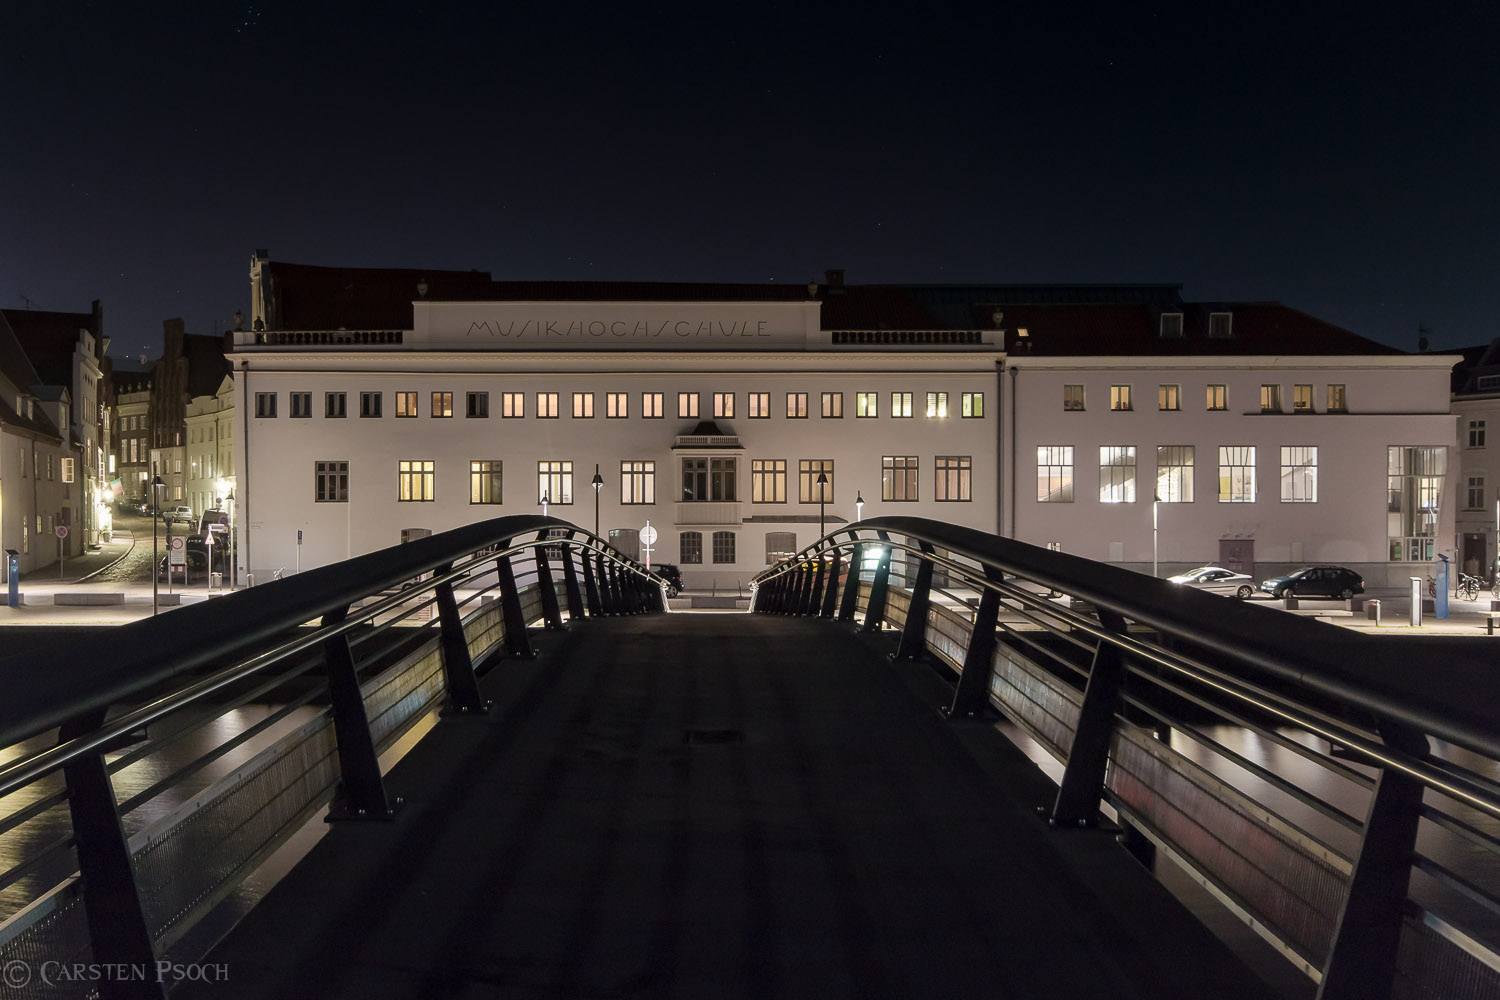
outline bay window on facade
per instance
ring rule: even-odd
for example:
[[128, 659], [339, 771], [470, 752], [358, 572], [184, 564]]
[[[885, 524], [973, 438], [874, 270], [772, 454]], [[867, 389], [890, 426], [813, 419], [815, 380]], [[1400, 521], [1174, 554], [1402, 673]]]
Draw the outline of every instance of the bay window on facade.
[[1074, 459], [1072, 446], [1040, 446], [1037, 450], [1037, 501], [1042, 502], [1073, 502]]
[[1100, 446], [1099, 451], [1099, 499], [1101, 503], [1135, 503], [1136, 451], [1135, 446]]
[[1388, 446], [1388, 518], [1389, 558], [1393, 561], [1427, 561], [1435, 558], [1442, 484], [1446, 471], [1446, 449], [1440, 446], [1424, 447]]
[[704, 457], [686, 457], [681, 460], [682, 490], [681, 500], [687, 502], [731, 502], [736, 500], [736, 460], [732, 458]]

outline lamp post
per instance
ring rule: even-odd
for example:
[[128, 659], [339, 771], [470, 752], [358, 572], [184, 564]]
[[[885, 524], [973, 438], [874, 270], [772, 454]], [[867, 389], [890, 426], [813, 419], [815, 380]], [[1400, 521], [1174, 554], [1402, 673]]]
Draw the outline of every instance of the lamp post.
[[1158, 576], [1158, 508], [1161, 501], [1159, 495], [1154, 495], [1153, 500], [1152, 512], [1153, 532], [1153, 577]]
[[540, 503], [544, 517], [548, 516], [547, 513], [547, 508], [550, 501], [549, 496], [549, 491], [544, 490]]
[[237, 541], [235, 533], [235, 502], [234, 489], [230, 488], [227, 495], [226, 501], [228, 505], [229, 521], [229, 547], [228, 551], [231, 581], [230, 586], [231, 592], [237, 587]]
[[594, 533], [597, 537], [599, 533], [599, 513], [600, 495], [604, 482], [601, 475], [598, 463], [596, 463], [596, 470], [591, 482], [593, 488], [595, 493], [595, 522]]
[[816, 480], [819, 492], [820, 514], [820, 537], [826, 534], [825, 527], [826, 489], [828, 481], [826, 472], [820, 472]]
[[862, 520], [862, 510], [865, 503], [862, 497], [862, 493], [857, 490], [856, 505], [856, 521]]
[[153, 617], [158, 613], [159, 593], [159, 533], [158, 524], [161, 516], [160, 503], [160, 491], [164, 484], [159, 475], [154, 475], [151, 483], [153, 495], [153, 560], [151, 568], [153, 580]]

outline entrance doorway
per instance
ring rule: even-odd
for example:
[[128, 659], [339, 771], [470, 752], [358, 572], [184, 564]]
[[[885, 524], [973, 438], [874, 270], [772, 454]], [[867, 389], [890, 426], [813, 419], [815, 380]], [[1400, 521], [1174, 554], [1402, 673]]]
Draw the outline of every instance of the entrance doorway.
[[1237, 573], [1243, 573], [1254, 578], [1254, 539], [1220, 539], [1219, 565]]
[[1487, 551], [1487, 535], [1483, 532], [1464, 532], [1462, 537], [1460, 565], [1463, 571], [1472, 576], [1488, 578], [1490, 574], [1490, 567]]

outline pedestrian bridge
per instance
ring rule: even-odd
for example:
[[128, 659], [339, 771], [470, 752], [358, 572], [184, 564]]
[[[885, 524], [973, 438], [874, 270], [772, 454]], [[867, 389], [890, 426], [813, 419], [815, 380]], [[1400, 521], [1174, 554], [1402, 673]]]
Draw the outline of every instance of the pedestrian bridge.
[[[1488, 648], [1366, 636], [955, 526], [888, 517], [846, 526], [759, 577], [751, 614], [668, 613], [655, 579], [587, 531], [557, 520], [523, 515], [470, 526], [0, 662], [0, 969], [15, 996], [876, 996], [1489, 997], [1500, 995], [1500, 688]], [[1270, 972], [1224, 944], [1150, 874], [1151, 863], [1185, 873], [1281, 965]]]

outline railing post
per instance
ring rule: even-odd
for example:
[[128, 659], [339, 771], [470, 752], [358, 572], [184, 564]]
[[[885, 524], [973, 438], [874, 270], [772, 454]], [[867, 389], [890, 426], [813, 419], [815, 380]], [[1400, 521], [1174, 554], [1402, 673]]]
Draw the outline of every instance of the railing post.
[[[1114, 716], [1119, 708], [1125, 671], [1123, 655], [1117, 646], [1105, 639], [1100, 639], [1094, 656], [1064, 773], [1050, 821], [1053, 825], [1086, 826], [1095, 823], [1101, 798]], [[1123, 616], [1100, 607], [1097, 616], [1107, 632], [1123, 635], [1127, 628]]]
[[584, 577], [585, 592], [587, 599], [589, 617], [600, 617], [604, 612], [599, 587], [594, 569], [593, 551], [587, 550], [580, 554], [580, 561], [582, 565]]
[[[1423, 794], [1422, 782], [1402, 772], [1386, 769], [1379, 774], [1366, 816], [1363, 836], [1317, 994], [1318, 1000], [1360, 1000], [1364, 998], [1387, 998], [1392, 995], [1403, 917], [1405, 912]], [[1421, 732], [1384, 720], [1378, 730], [1389, 748], [1420, 759], [1429, 752], [1428, 740]]]
[[841, 622], [853, 622], [857, 612], [857, 599], [860, 588], [860, 573], [862, 572], [864, 543], [856, 543], [851, 550], [849, 568], [836, 619]]
[[[997, 642], [996, 631], [1000, 601], [999, 591], [986, 587], [982, 592], [968, 641], [965, 658], [953, 702], [948, 711], [949, 718], [971, 718], [981, 714], [988, 703], [993, 656]], [[993, 571], [986, 569], [986, 574], [993, 582], [995, 575]]]
[[933, 550], [931, 545], [925, 542], [918, 543], [926, 558], [920, 558], [916, 581], [910, 595], [908, 608], [899, 643], [892, 659], [903, 660], [917, 660], [924, 657], [931, 583], [935, 562], [929, 557]]
[[802, 614], [812, 616], [819, 614], [822, 596], [825, 588], [825, 578], [827, 571], [825, 553], [817, 550], [813, 555], [814, 566], [811, 574], [812, 578], [808, 590], [806, 602]]
[[[535, 555], [535, 563], [545, 624], [545, 628], [550, 631], [562, 630], [563, 626], [555, 587], [550, 568], [550, 561], [545, 545], [539, 544], [533, 548]], [[549, 529], [539, 533], [538, 542], [544, 542], [549, 537]]]
[[835, 612], [836, 600], [842, 562], [842, 550], [835, 547], [830, 551], [830, 561], [826, 588], [823, 594], [819, 616], [825, 619], [832, 619]]
[[[328, 821], [362, 819], [391, 819], [394, 813], [386, 794], [355, 664], [347, 633], [341, 633], [324, 640], [324, 652], [339, 764], [340, 780], [327, 817]], [[323, 617], [322, 627], [336, 626], [346, 621], [348, 610], [346, 606]], [[445, 676], [449, 674], [449, 639], [445, 628], [440, 643]], [[462, 649], [462, 664], [455, 664], [454, 674], [466, 669], [471, 681], [473, 676], [466, 645]], [[453, 601], [451, 588], [440, 584], [438, 597], [440, 614], [442, 610], [442, 588], [447, 587], [449, 602]], [[456, 605], [451, 615], [458, 617]], [[446, 615], [439, 624], [446, 626]]]
[[566, 545], [563, 550], [563, 564], [566, 592], [570, 619], [574, 621], [581, 620], [584, 615], [584, 607], [574, 560], [574, 549], [572, 545]]
[[[78, 757], [64, 766], [65, 783], [82, 885], [85, 914], [89, 930], [91, 962], [100, 965], [155, 970], [154, 943], [144, 915], [128, 845], [118, 813], [118, 804], [102, 754], [109, 748]], [[167, 994], [156, 976], [126, 977], [104, 978], [97, 983], [100, 997], [109, 1000], [160, 1000]], [[102, 710], [60, 726], [58, 737], [60, 743], [85, 735], [103, 725], [106, 713]]]
[[[880, 632], [883, 623], [893, 549], [888, 545], [883, 545], [875, 573], [862, 630], [866, 632]], [[881, 542], [889, 542], [889, 536], [884, 532], [876, 531]]]
[[[458, 611], [458, 599], [453, 596], [453, 584], [440, 582], [437, 586], [438, 625], [442, 637], [443, 663], [443, 684], [448, 690], [448, 701], [443, 707], [443, 715], [466, 715], [476, 712], [489, 712], [490, 705], [479, 692], [479, 682], [474, 676], [474, 659], [469, 653], [469, 637], [464, 634], [464, 622]], [[329, 648], [329, 670], [332, 677], [334, 649]], [[349, 613], [347, 608], [337, 616], [341, 622]], [[454, 566], [450, 563], [438, 572], [445, 573]], [[350, 650], [347, 640], [344, 644], [345, 654]], [[360, 710], [364, 711], [364, 701], [360, 700]], [[329, 620], [326, 616], [323, 621], [326, 625]], [[349, 668], [353, 669], [353, 659]]]
[[530, 644], [510, 556], [499, 556], [496, 561], [504, 628], [505, 655], [520, 658], [528, 658], [536, 656]]
[[608, 565], [602, 552], [598, 552], [596, 556], [597, 564], [597, 574], [603, 607], [603, 613], [607, 616], [617, 615], [619, 612], [611, 584]]

